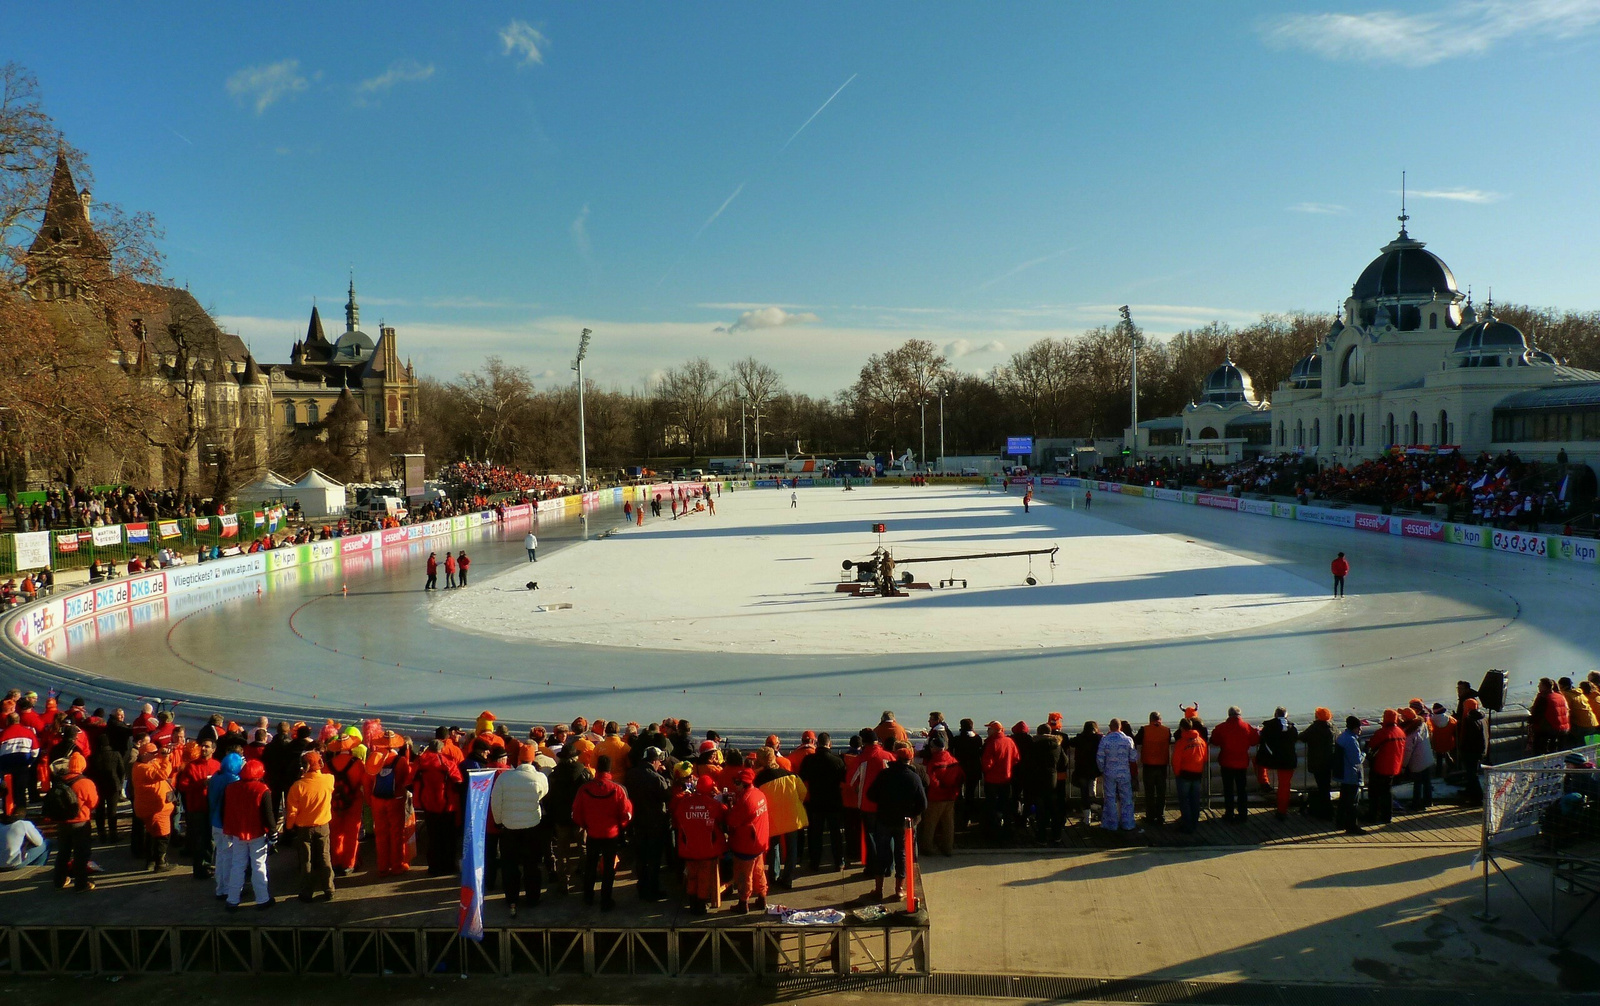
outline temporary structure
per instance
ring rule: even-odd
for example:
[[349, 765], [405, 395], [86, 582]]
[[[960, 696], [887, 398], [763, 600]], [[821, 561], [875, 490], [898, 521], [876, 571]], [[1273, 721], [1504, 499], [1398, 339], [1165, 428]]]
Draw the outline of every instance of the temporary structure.
[[303, 513], [310, 518], [344, 513], [346, 504], [346, 493], [344, 485], [333, 480], [313, 467], [307, 471], [293, 486], [292, 490], [300, 502]]

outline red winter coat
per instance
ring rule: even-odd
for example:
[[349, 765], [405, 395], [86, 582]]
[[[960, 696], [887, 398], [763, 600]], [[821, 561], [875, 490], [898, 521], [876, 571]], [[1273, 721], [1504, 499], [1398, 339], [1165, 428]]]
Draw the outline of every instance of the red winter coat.
[[680, 858], [686, 860], [701, 861], [719, 858], [726, 849], [726, 837], [723, 829], [728, 809], [712, 795], [695, 792], [681, 795], [675, 802], [673, 809], [673, 820], [677, 838], [677, 851]]
[[751, 786], [735, 797], [727, 813], [726, 822], [729, 835], [729, 846], [734, 855], [747, 859], [764, 854], [767, 850], [770, 840], [766, 797], [758, 788]]
[[947, 751], [939, 751], [928, 760], [926, 767], [929, 779], [927, 798], [929, 802], [947, 802], [956, 800], [960, 794], [965, 775], [956, 758]]
[[457, 764], [436, 752], [424, 752], [417, 760], [411, 783], [417, 809], [430, 813], [439, 814], [453, 812], [458, 808], [458, 791], [463, 780]]
[[633, 808], [625, 789], [611, 779], [609, 773], [598, 773], [596, 777], [581, 786], [573, 802], [572, 815], [573, 823], [584, 830], [592, 839], [615, 839], [632, 818]]
[[1333, 576], [1342, 577], [1349, 575], [1350, 563], [1344, 558], [1335, 558], [1331, 564], [1331, 570]]
[[456, 563], [453, 555], [447, 554], [444, 562], [444, 566], [447, 574], [452, 573], [456, 570]]
[[274, 824], [270, 789], [261, 781], [265, 774], [260, 762], [246, 762], [239, 780], [228, 785], [224, 791], [223, 828], [225, 834], [236, 839], [249, 840], [261, 838], [270, 832]]
[[1376, 732], [1368, 743], [1368, 761], [1373, 774], [1385, 776], [1398, 776], [1402, 773], [1406, 741], [1404, 731], [1397, 725], [1385, 725]]
[[467, 572], [471, 563], [470, 557], [466, 556], [462, 556], [458, 562], [458, 566], [461, 572]]
[[1210, 746], [1218, 750], [1218, 762], [1221, 767], [1227, 769], [1245, 769], [1250, 766], [1249, 749], [1259, 742], [1259, 729], [1239, 717], [1230, 717], [1215, 727], [1210, 735]]
[[208, 785], [210, 777], [220, 769], [220, 763], [214, 758], [188, 762], [179, 772], [176, 787], [183, 799], [185, 811], [191, 814], [203, 814], [207, 812], [208, 802]]
[[983, 781], [988, 784], [1001, 785], [1009, 783], [1020, 758], [1016, 745], [1008, 735], [1000, 734], [986, 740], [980, 759], [983, 775]]
[[430, 576], [436, 576], [438, 565], [436, 558], [431, 555], [426, 562], [426, 573]]
[[890, 763], [890, 757], [880, 743], [862, 748], [852, 781], [855, 785], [861, 813], [875, 813], [877, 809], [876, 802], [869, 799], [866, 794], [882, 769]]

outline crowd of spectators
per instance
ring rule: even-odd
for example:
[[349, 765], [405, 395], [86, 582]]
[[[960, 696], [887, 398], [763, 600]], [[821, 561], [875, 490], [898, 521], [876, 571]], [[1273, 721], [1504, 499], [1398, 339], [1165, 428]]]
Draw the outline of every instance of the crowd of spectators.
[[509, 493], [519, 493], [530, 499], [546, 499], [564, 495], [571, 491], [567, 483], [553, 477], [530, 474], [513, 467], [486, 462], [458, 461], [440, 470], [437, 477], [446, 486], [450, 496], [485, 497]]
[[145, 490], [128, 487], [114, 487], [98, 491], [87, 487], [67, 487], [59, 484], [46, 490], [46, 498], [42, 501], [24, 502], [18, 499], [9, 507], [10, 530], [23, 532], [84, 527], [211, 515], [220, 512], [212, 502], [193, 493], [181, 495], [171, 490]]
[[[1249, 816], [1251, 792], [1282, 819], [1296, 802], [1293, 781], [1303, 766], [1299, 812], [1350, 832], [1429, 808], [1438, 777], [1461, 784], [1463, 803], [1482, 802], [1478, 770], [1487, 748], [1487, 723], [1470, 683], [1460, 682], [1454, 708], [1413, 698], [1371, 724], [1350, 716], [1339, 733], [1327, 708], [1301, 730], [1281, 709], [1258, 725], [1233, 708], [1209, 729], [1193, 704], [1171, 728], [1153, 711], [1144, 723], [1118, 718], [1070, 731], [1057, 711], [1038, 724], [951, 723], [935, 711], [922, 729], [908, 729], [886, 710], [875, 725], [840, 740], [807, 730], [786, 744], [775, 734], [747, 747], [673, 717], [644, 725], [597, 719], [515, 730], [486, 711], [468, 728], [446, 724], [418, 741], [371, 719], [314, 724], [249, 720], [249, 727], [214, 714], [191, 735], [170, 713], [144, 705], [134, 716], [12, 690], [0, 704], [0, 776], [4, 779], [8, 867], [42, 863], [46, 839], [30, 818], [54, 831], [54, 884], [93, 890], [93, 840], [116, 843], [129, 804], [128, 847], [136, 868], [165, 873], [180, 856], [226, 906], [272, 906], [274, 883], [308, 901], [334, 895], [342, 879], [365, 869], [381, 878], [405, 874], [416, 860], [434, 876], [459, 872], [469, 772], [494, 771], [487, 821], [485, 883], [503, 891], [506, 913], [570, 891], [610, 909], [619, 862], [627, 861], [640, 899], [662, 901], [671, 885], [692, 911], [760, 909], [769, 890], [791, 887], [799, 870], [840, 873], [857, 867], [878, 899], [904, 891], [907, 829], [924, 854], [951, 855], [958, 832], [977, 842], [1061, 844], [1069, 821], [1119, 835], [1138, 830], [1135, 791], [1141, 789], [1144, 827], [1196, 832], [1212, 773], [1220, 775], [1224, 813], [1204, 826], [1224, 828]], [[1600, 729], [1600, 672], [1585, 681], [1546, 683], [1532, 713], [1530, 744], [1536, 751], [1571, 746]], [[270, 854], [293, 847], [294, 865], [278, 859], [269, 876]], [[1177, 816], [1169, 819], [1168, 783], [1175, 789]], [[1412, 784], [1404, 805], [1396, 787]]]

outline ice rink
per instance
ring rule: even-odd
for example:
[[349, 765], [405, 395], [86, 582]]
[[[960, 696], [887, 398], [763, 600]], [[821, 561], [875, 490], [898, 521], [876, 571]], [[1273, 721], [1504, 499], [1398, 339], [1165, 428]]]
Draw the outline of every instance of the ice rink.
[[[80, 633], [60, 659], [155, 695], [207, 695], [243, 711], [267, 708], [309, 715], [367, 710], [425, 722], [469, 719], [485, 708], [512, 722], [569, 720], [579, 714], [645, 722], [670, 714], [732, 733], [859, 728], [887, 707], [913, 723], [935, 708], [952, 717], [1033, 721], [1060, 710], [1069, 722], [1173, 711], [1194, 700], [1212, 717], [1233, 703], [1259, 718], [1281, 703], [1304, 718], [1315, 705], [1366, 712], [1410, 697], [1447, 700], [1458, 677], [1478, 681], [1487, 667], [1506, 668], [1515, 683], [1600, 667], [1596, 567], [1097, 493], [1091, 515], [1058, 500], [1024, 515], [1019, 497], [981, 489], [906, 488], [865, 491], [802, 488], [793, 514], [785, 490], [726, 493], [715, 519], [664, 520], [600, 537], [621, 522], [615, 510], [576, 520], [540, 525], [540, 563], [527, 564], [519, 524], [459, 537], [475, 559], [473, 586], [459, 594], [421, 592], [426, 545], [386, 551], [360, 565], [317, 564], [290, 578], [210, 596], [173, 597], [166, 618], [98, 636]], [[831, 593], [843, 558], [867, 558], [876, 520], [905, 554], [998, 543], [1060, 544], [1054, 576], [1035, 559], [1039, 587], [1024, 587], [1025, 559], [965, 564], [970, 586], [894, 599], [854, 599]], [[1350, 597], [1335, 604], [1324, 599], [1328, 563], [1337, 549], [1351, 554]], [[535, 614], [532, 605], [563, 602], [573, 609]], [[950, 565], [932, 564], [927, 580], [948, 577]], [[520, 588], [529, 578], [541, 581], [535, 596]]]
[[[621, 529], [590, 547], [563, 551], [528, 569], [512, 568], [486, 581], [487, 588], [445, 597], [430, 610], [434, 624], [529, 641], [695, 651], [722, 649], [754, 654], [973, 653], [1147, 642], [1207, 634], [1238, 635], [1284, 619], [1310, 617], [1329, 601], [1326, 589], [1282, 568], [1171, 536], [1144, 535], [1082, 511], [1044, 504], [1024, 513], [1018, 498], [978, 487], [877, 487], [855, 490], [755, 491], [724, 495], [716, 516], [706, 511]], [[858, 597], [837, 591], [843, 559], [868, 559], [880, 541], [929, 590], [913, 589], [898, 597]], [[1053, 548], [1058, 554], [918, 563], [916, 559]], [[524, 589], [530, 578], [541, 583], [536, 594]], [[881, 538], [870, 530], [879, 521], [887, 527]]]

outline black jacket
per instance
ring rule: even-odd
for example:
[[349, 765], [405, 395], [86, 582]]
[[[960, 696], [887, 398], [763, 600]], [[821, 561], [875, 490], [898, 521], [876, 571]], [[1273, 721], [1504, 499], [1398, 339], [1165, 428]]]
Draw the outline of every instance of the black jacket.
[[1261, 727], [1257, 753], [1258, 762], [1263, 767], [1271, 769], [1292, 770], [1297, 766], [1296, 742], [1299, 736], [1296, 726], [1291, 722], [1274, 717], [1266, 721]]
[[1329, 721], [1315, 720], [1301, 736], [1306, 746], [1306, 768], [1312, 773], [1331, 772], [1335, 763], [1335, 736], [1332, 725]]
[[578, 791], [584, 783], [592, 777], [589, 771], [575, 758], [564, 758], [559, 760], [550, 774], [549, 789], [543, 805], [544, 817], [556, 825], [568, 825], [572, 823], [572, 806]]
[[836, 809], [842, 805], [841, 787], [845, 777], [845, 762], [830, 748], [819, 748], [804, 759], [798, 774], [807, 787], [807, 807], [815, 809]]
[[670, 781], [647, 764], [639, 764], [631, 767], [624, 780], [624, 786], [633, 805], [634, 813], [632, 824], [636, 834], [658, 837], [664, 837], [669, 830], [670, 818], [667, 808], [667, 801], [670, 791]]
[[1020, 750], [1023, 780], [1026, 785], [1038, 791], [1047, 791], [1054, 786], [1058, 772], [1067, 772], [1068, 761], [1060, 735], [1052, 734], [1036, 734], [1027, 747]]
[[964, 730], [954, 735], [951, 740], [949, 750], [962, 767], [969, 780], [975, 781], [981, 778], [981, 758], [985, 740], [977, 732]]
[[1468, 714], [1458, 723], [1457, 746], [1459, 757], [1466, 762], [1480, 762], [1487, 752], [1487, 718], [1480, 708]]
[[927, 809], [926, 789], [921, 779], [908, 763], [897, 760], [883, 768], [867, 791], [866, 798], [877, 805], [877, 814], [880, 821], [886, 819], [893, 821], [904, 817], [917, 818]]

